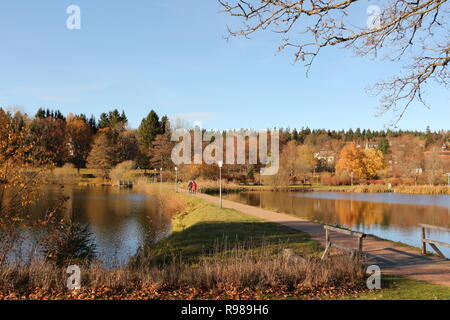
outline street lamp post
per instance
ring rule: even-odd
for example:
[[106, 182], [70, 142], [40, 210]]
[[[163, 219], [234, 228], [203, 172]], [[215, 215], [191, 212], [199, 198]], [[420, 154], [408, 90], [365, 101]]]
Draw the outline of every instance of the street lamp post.
[[223, 162], [222, 161], [218, 161], [219, 171], [219, 190], [220, 204], [220, 208], [222, 208], [222, 180], [221, 176], [222, 178], [221, 172], [223, 164]]
[[351, 177], [351, 186], [353, 186], [353, 173], [352, 171], [350, 175]]
[[162, 186], [163, 180], [162, 172], [163, 168], [160, 168], [160, 183]]
[[178, 169], [179, 168], [175, 167], [176, 176], [175, 181], [176, 191], [178, 194]]
[[448, 175], [448, 185], [450, 188], [450, 172], [446, 174]]

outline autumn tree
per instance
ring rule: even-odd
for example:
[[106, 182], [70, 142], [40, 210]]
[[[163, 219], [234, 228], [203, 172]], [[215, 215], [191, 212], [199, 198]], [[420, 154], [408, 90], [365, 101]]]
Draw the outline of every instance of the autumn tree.
[[413, 178], [417, 180], [417, 176], [423, 168], [423, 163], [424, 141], [418, 137], [408, 134], [391, 139], [391, 153], [390, 157], [391, 161], [393, 175], [398, 177]]
[[386, 168], [385, 161], [383, 153], [379, 150], [374, 149], [370, 148], [362, 151], [363, 155], [362, 159], [363, 169], [363, 173], [364, 177], [368, 179], [372, 179], [378, 176], [378, 173]]
[[167, 169], [172, 167], [171, 153], [174, 146], [175, 142], [171, 141], [171, 136], [170, 131], [165, 132], [167, 133], [157, 135], [153, 142], [153, 146], [150, 150], [149, 155], [150, 156], [149, 161], [151, 167], [156, 168], [160, 168]]
[[69, 157], [69, 161], [75, 165], [77, 169], [84, 167], [91, 148], [92, 138], [92, 134], [91, 129], [86, 122], [78, 118], [75, 117], [68, 119], [66, 131], [67, 133], [67, 141]]
[[428, 182], [432, 185], [436, 184], [437, 180], [438, 177], [444, 173], [444, 162], [442, 158], [440, 157], [439, 152], [440, 150], [438, 146], [434, 146], [429, 149], [431, 150], [426, 153], [424, 160], [424, 164], [425, 170], [428, 176]]
[[345, 146], [341, 151], [340, 158], [336, 166], [336, 171], [339, 173], [353, 174], [357, 177], [369, 179], [375, 178], [381, 170], [385, 169], [385, 160], [381, 151], [371, 148], [360, 150], [352, 143]]
[[340, 155], [339, 160], [336, 166], [336, 172], [339, 174], [345, 173], [346, 174], [353, 174], [357, 176], [364, 176], [364, 170], [363, 155], [357, 147], [353, 143], [349, 143], [342, 149]]
[[48, 160], [58, 166], [62, 166], [68, 159], [68, 155], [69, 151], [66, 139], [66, 121], [59, 116], [56, 118], [50, 116], [43, 118], [35, 118], [30, 125], [30, 134], [33, 140], [38, 142], [33, 149], [35, 159], [39, 161]]
[[138, 156], [139, 151], [137, 139], [134, 131], [127, 130], [120, 133], [117, 139], [116, 145], [114, 145], [116, 157], [114, 164], [115, 164], [129, 160], [135, 160]]
[[116, 149], [106, 131], [100, 131], [95, 138], [92, 148], [87, 159], [87, 168], [99, 169], [103, 171], [103, 177], [106, 177], [108, 170], [112, 168], [116, 163], [116, 155], [115, 153]]
[[[20, 221], [29, 206], [38, 196], [39, 175], [41, 171], [37, 168], [41, 165], [31, 157], [31, 152], [34, 147], [34, 142], [30, 141], [28, 129], [25, 125], [17, 126], [17, 119], [0, 108], [0, 226], [16, 221]], [[34, 170], [27, 170], [30, 168], [34, 168]], [[11, 220], [16, 218], [20, 220]]]
[[264, 182], [274, 186], [283, 185], [294, 183], [299, 179], [306, 180], [307, 176], [312, 173], [315, 165], [316, 165], [316, 161], [313, 148], [309, 145], [298, 145], [294, 140], [290, 140], [284, 147], [280, 155], [280, 166], [277, 174], [272, 177], [264, 177]]

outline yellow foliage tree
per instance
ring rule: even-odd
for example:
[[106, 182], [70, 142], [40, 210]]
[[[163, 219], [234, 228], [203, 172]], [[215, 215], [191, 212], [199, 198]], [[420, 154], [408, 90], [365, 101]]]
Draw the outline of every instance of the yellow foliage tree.
[[372, 148], [363, 150], [363, 156], [364, 174], [366, 178], [372, 178], [376, 177], [378, 172], [381, 170], [385, 169], [385, 162], [383, 153], [379, 150], [378, 150]]
[[368, 179], [376, 177], [378, 172], [385, 168], [385, 164], [384, 157], [381, 151], [370, 148], [371, 149], [360, 150], [353, 144], [348, 144], [342, 149], [340, 154], [340, 158], [336, 166], [336, 170], [339, 174], [342, 173], [352, 173], [358, 177], [363, 177]]
[[18, 214], [23, 212], [35, 198], [37, 193], [37, 177], [39, 172], [35, 170], [27, 170], [31, 162], [31, 151], [34, 145], [33, 143], [28, 141], [27, 136], [27, 130], [25, 125], [20, 126], [15, 123], [11, 115], [0, 109], [0, 224], [20, 220]]
[[354, 144], [347, 144], [341, 151], [339, 160], [336, 166], [336, 170], [338, 174], [346, 173], [348, 174], [352, 173], [358, 176], [363, 176], [363, 166], [364, 168], [363, 159], [363, 155], [360, 151]]

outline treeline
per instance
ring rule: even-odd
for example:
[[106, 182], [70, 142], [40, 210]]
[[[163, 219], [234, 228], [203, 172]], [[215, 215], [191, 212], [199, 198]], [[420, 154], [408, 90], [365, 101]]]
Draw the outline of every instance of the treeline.
[[[19, 112], [12, 114], [0, 108], [0, 112], [10, 125], [9, 129], [2, 125], [1, 130], [12, 130], [17, 134], [26, 135], [27, 140], [32, 147], [29, 156], [30, 161], [50, 163], [59, 167], [69, 163], [78, 168], [89, 168], [102, 169], [106, 177], [108, 170], [125, 161], [133, 161], [136, 167], [143, 169], [160, 168], [164, 170], [173, 169], [171, 158], [172, 149], [175, 143], [171, 141], [171, 126], [167, 116], [160, 117], [153, 109], [141, 122], [138, 129], [129, 128], [127, 116], [124, 111], [114, 110], [100, 114], [98, 119], [93, 115], [89, 117], [84, 114], [69, 114], [65, 117], [59, 110], [39, 109], [33, 118]], [[438, 151], [450, 150], [450, 131], [432, 132], [428, 126], [425, 131], [381, 130], [350, 129], [346, 130], [304, 129], [279, 129], [280, 135], [281, 173], [280, 182], [307, 181], [316, 173], [327, 172], [334, 174], [338, 171], [350, 171], [337, 166], [343, 150], [349, 143], [359, 150], [373, 149], [381, 153], [383, 158], [375, 157], [384, 164], [371, 165], [375, 168], [380, 167], [387, 168], [382, 172], [367, 169], [370, 157], [365, 156], [373, 153], [352, 153], [359, 156], [359, 167], [364, 164], [366, 168], [351, 171], [372, 172], [366, 176], [377, 178], [396, 177], [417, 181], [419, 173], [430, 172], [434, 180], [449, 169], [446, 160], [438, 155]], [[226, 165], [224, 175], [230, 179], [247, 180], [255, 180], [261, 165]], [[195, 177], [216, 178], [215, 166], [193, 165], [180, 167], [187, 178]], [[204, 147], [209, 142], [203, 142]]]
[[[116, 109], [102, 114], [97, 120], [93, 115], [88, 118], [85, 114], [69, 114], [65, 116], [58, 110], [41, 109], [31, 118], [26, 114], [19, 112], [12, 114], [0, 108], [0, 115], [3, 119], [4, 124], [1, 128], [6, 134], [19, 135], [25, 135], [28, 144], [33, 146], [29, 155], [29, 161], [54, 165], [58, 167], [70, 162], [77, 168], [109, 169], [124, 161], [131, 160], [135, 161], [137, 165], [143, 168], [150, 168], [149, 153], [158, 135], [167, 136], [169, 131], [169, 122], [167, 116], [159, 117], [153, 110], [143, 119], [139, 128], [135, 130], [128, 127], [128, 120], [124, 111], [120, 112]], [[166, 162], [164, 166], [170, 166]]]
[[280, 130], [282, 135], [285, 136], [285, 141], [293, 140], [301, 144], [307, 142], [308, 137], [313, 136], [325, 136], [332, 139], [342, 140], [347, 142], [364, 141], [380, 140], [383, 138], [391, 138], [400, 137], [406, 135], [410, 135], [424, 139], [427, 145], [431, 144], [437, 141], [448, 141], [450, 138], [450, 131], [442, 130], [433, 133], [428, 125], [425, 131], [411, 130], [379, 130], [363, 129], [357, 128], [354, 130], [351, 128], [347, 130], [333, 130], [304, 128], [298, 129], [281, 128]]

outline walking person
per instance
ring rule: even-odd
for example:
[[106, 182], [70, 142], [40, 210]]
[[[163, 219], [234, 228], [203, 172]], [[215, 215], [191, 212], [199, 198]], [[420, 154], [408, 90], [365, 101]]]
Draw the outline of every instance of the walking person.
[[193, 181], [191, 180], [189, 180], [188, 185], [188, 189], [189, 193], [192, 193], [193, 187]]
[[194, 193], [195, 194], [197, 190], [197, 182], [196, 184], [195, 179], [192, 183], [193, 194]]

